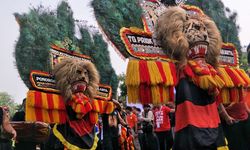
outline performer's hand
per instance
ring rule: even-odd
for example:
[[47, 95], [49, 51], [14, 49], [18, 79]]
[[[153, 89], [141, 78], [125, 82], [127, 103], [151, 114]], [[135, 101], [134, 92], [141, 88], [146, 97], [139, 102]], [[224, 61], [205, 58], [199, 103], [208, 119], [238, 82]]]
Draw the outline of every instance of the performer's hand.
[[116, 106], [118, 109], [121, 109], [121, 105], [120, 104], [117, 100], [113, 99], [112, 100], [112, 101]]
[[3, 121], [2, 125], [3, 129], [8, 135], [9, 137], [15, 139], [16, 137], [16, 133], [15, 129], [11, 126], [9, 119], [9, 113], [7, 111], [3, 110]]
[[14, 129], [13, 128], [12, 132], [13, 138], [11, 138], [15, 140], [17, 135], [16, 131]]
[[225, 117], [225, 120], [228, 125], [231, 125], [236, 122], [236, 120], [230, 116], [229, 115]]

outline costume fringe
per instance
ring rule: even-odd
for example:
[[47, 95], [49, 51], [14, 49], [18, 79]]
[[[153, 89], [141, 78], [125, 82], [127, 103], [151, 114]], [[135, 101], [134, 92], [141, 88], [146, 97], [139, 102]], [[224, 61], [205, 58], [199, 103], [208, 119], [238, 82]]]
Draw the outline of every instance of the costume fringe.
[[160, 93], [160, 88], [157, 86], [151, 86], [152, 98], [152, 102], [153, 104], [157, 104], [161, 103], [161, 99], [160, 96], [161, 98]]
[[125, 81], [126, 85], [133, 86], [139, 86], [140, 82], [139, 67], [139, 61], [137, 60], [130, 60], [128, 63], [127, 71], [126, 73], [126, 77]]
[[[25, 120], [28, 121], [34, 122], [35, 121], [40, 121], [48, 123], [65, 123], [67, 118], [67, 114], [65, 106], [63, 99], [60, 95], [56, 94], [40, 92], [40, 91], [29, 90], [27, 94], [26, 103], [26, 107]], [[114, 105], [112, 102], [100, 100], [93, 100], [90, 102], [84, 102], [80, 99], [77, 99], [76, 96], [72, 96], [75, 97], [75, 102], [71, 102], [71, 106], [73, 109], [77, 114], [77, 118], [81, 118], [87, 113], [91, 111], [95, 112], [102, 113], [110, 114], [114, 109]], [[93, 120], [95, 120], [96, 116], [93, 115], [92, 121]]]
[[137, 103], [139, 100], [139, 87], [135, 86], [131, 86], [127, 85], [127, 91], [128, 99], [128, 103]]
[[244, 92], [244, 88], [246, 88], [250, 86], [250, 79], [246, 73], [245, 72], [245, 71], [236, 67], [222, 66], [221, 65], [218, 69], [220, 75], [225, 83], [225, 85], [217, 98], [217, 100], [221, 101], [224, 104], [228, 104], [232, 102], [237, 103], [243, 101], [245, 98], [243, 92]]
[[229, 88], [235, 87], [234, 86], [234, 84], [231, 78], [227, 73], [225, 69], [226, 68], [220, 67], [218, 69], [220, 77], [222, 78], [225, 83], [225, 86]]
[[150, 82], [151, 86], [156, 86], [154, 85], [161, 84], [163, 82], [162, 75], [161, 75], [159, 70], [158, 67], [158, 66], [155, 61], [147, 61], [147, 65], [150, 77]]
[[67, 117], [65, 105], [63, 99], [60, 95], [31, 90], [29, 90], [27, 94], [26, 103], [26, 107], [25, 120], [33, 122], [34, 121], [40, 121], [48, 123], [65, 123]]
[[[128, 100], [129, 103], [139, 103], [139, 102], [143, 104], [154, 103], [152, 104], [166, 103], [170, 100], [174, 100], [174, 90], [173, 85], [174, 87], [177, 83], [176, 73], [175, 66], [173, 62], [161, 61], [155, 61], [149, 60], [151, 61], [143, 60], [138, 60], [132, 59], [134, 60], [130, 60], [128, 65], [127, 72], [126, 81]], [[168, 87], [172, 86], [172, 88]]]
[[189, 77], [189, 79], [193, 81], [193, 83], [202, 89], [207, 90], [210, 95], [218, 96], [220, 90], [225, 84], [224, 82], [218, 74], [216, 70], [210, 65], [205, 63], [201, 64], [195, 61], [191, 60], [189, 60], [188, 63], [189, 64], [185, 66], [184, 71], [185, 75]]
[[166, 86], [171, 86], [176, 84], [176, 81], [174, 80], [176, 75], [175, 72], [176, 72], [175, 67], [171, 66], [173, 65], [170, 66], [171, 62], [162, 62], [163, 69], [166, 77], [166, 82], [163, 84]]

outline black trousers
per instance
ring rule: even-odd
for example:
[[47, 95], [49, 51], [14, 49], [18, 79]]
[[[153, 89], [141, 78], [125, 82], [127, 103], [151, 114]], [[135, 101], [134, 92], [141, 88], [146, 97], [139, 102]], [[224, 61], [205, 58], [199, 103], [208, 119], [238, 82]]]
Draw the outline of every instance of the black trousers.
[[237, 123], [231, 124], [233, 125], [229, 125], [224, 121], [222, 121], [222, 125], [224, 132], [225, 135], [228, 141], [228, 146], [230, 150], [250, 150], [250, 117], [247, 118], [249, 119], [242, 121], [241, 121]]
[[172, 135], [171, 130], [166, 131], [156, 132], [155, 132], [158, 138], [159, 143], [160, 147], [160, 150], [170, 150], [172, 148], [173, 144], [173, 139]]

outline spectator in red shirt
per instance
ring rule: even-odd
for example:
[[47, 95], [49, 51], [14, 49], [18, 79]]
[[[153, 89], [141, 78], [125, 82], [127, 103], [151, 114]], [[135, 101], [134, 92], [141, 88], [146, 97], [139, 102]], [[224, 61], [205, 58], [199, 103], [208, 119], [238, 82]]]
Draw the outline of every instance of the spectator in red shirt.
[[174, 112], [174, 109], [171, 109], [167, 106], [161, 105], [157, 105], [159, 106], [156, 106], [153, 113], [154, 113], [154, 116], [155, 132], [158, 138], [160, 146], [160, 150], [170, 150], [173, 145], [173, 138], [171, 132], [171, 127], [170, 123], [169, 114], [170, 112]]

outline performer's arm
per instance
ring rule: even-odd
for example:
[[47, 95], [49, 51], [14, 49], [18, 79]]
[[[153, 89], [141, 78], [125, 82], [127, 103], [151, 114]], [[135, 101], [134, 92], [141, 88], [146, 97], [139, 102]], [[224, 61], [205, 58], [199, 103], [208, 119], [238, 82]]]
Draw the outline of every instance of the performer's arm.
[[250, 113], [250, 108], [249, 108], [247, 103], [245, 101], [245, 106], [248, 113], [249, 115]]
[[118, 118], [121, 124], [121, 125], [126, 126], [127, 126], [127, 122], [126, 124], [125, 120], [123, 120], [119, 112], [118, 113]]
[[218, 107], [219, 109], [219, 113], [222, 118], [226, 121], [226, 123], [230, 125], [234, 123], [235, 121], [235, 119], [230, 116], [229, 115], [226, 110], [222, 103], [221, 104], [220, 103]]
[[147, 118], [144, 118], [143, 116], [143, 120], [149, 122], [153, 121], [153, 115], [152, 111], [149, 111], [147, 115]]
[[15, 129], [11, 126], [9, 119], [9, 116], [7, 112], [3, 109], [1, 110], [3, 110], [2, 123], [3, 131], [4, 129], [6, 133], [7, 132], [11, 138], [15, 139], [16, 137], [16, 133]]

